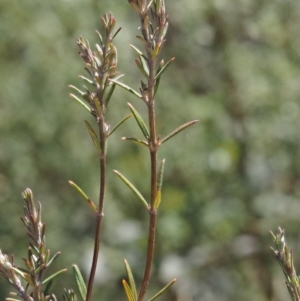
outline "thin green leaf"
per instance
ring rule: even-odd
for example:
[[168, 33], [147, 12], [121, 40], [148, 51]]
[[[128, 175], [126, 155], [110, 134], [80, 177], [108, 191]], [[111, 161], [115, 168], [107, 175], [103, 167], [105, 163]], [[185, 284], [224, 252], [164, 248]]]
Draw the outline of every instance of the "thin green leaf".
[[91, 137], [95, 147], [97, 151], [100, 151], [101, 149], [99, 140], [96, 134], [89, 123], [87, 122], [89, 121], [84, 120], [85, 123]]
[[[100, 103], [97, 97], [94, 97], [93, 100], [94, 105], [96, 109], [96, 111], [99, 117], [100, 116], [102, 115], [102, 109], [100, 105]], [[102, 95], [99, 96], [102, 97]]]
[[136, 36], [136, 37], [140, 42], [146, 46], [146, 42], [144, 38], [140, 36]]
[[90, 84], [94, 86], [96, 86], [96, 84], [94, 83], [95, 82], [81, 75], [79, 75], [79, 77]]
[[109, 132], [108, 137], [120, 126], [131, 117], [132, 117], [132, 114], [130, 114], [123, 119]]
[[84, 200], [87, 201], [88, 205], [96, 212], [97, 212], [97, 208], [96, 206], [88, 197], [84, 192], [78, 185], [71, 181], [68, 181], [69, 184], [79, 193], [81, 197], [83, 197]]
[[103, 45], [103, 39], [100, 33], [96, 30], [96, 34], [97, 34], [100, 42], [101, 48]]
[[145, 205], [147, 209], [149, 208], [148, 204], [144, 197], [142, 195], [128, 179], [119, 172], [115, 170], [114, 171], [119, 177], [132, 191], [139, 199], [141, 202], [142, 200], [143, 205]]
[[175, 57], [174, 57], [170, 59], [158, 72], [155, 77], [155, 79], [159, 78], [166, 69], [175, 59]]
[[134, 49], [137, 53], [138, 55], [142, 55], [143, 54], [138, 48], [131, 44], [130, 43], [130, 47]]
[[160, 165], [157, 177], [157, 190], [161, 190], [163, 178], [164, 169], [165, 163], [165, 159], [163, 159]]
[[50, 290], [51, 286], [52, 288], [53, 280], [50, 280], [47, 284], [45, 288], [43, 294], [44, 292], [45, 297], [46, 296], [49, 294]]
[[200, 120], [195, 120], [188, 122], [182, 125], [173, 131], [168, 135], [160, 141], [160, 145], [161, 144], [165, 142], [183, 130], [190, 126], [191, 126], [199, 121]]
[[129, 283], [129, 285], [131, 289], [133, 295], [134, 301], [138, 300], [137, 299], [137, 294], [136, 287], [133, 275], [130, 267], [127, 261], [128, 260], [124, 260], [125, 268]]
[[157, 210], [161, 202], [161, 192], [159, 189], [156, 194], [153, 206], [154, 211], [155, 210]]
[[58, 252], [56, 253], [55, 253], [51, 259], [47, 262], [46, 267], [49, 267], [58, 257], [61, 253], [62, 252]]
[[127, 104], [133, 115], [143, 134], [146, 139], [149, 140], [150, 136], [149, 130], [148, 129], [142, 118], [132, 105], [129, 103], [127, 103]]
[[83, 301], [85, 301], [86, 296], [87, 292], [86, 284], [85, 283], [81, 273], [77, 265], [73, 265], [73, 271], [77, 286], [80, 293], [80, 295]]
[[156, 299], [161, 295], [174, 284], [177, 280], [178, 279], [174, 279], [162, 289], [155, 295], [147, 301], [154, 301]]
[[47, 278], [41, 283], [44, 284], [45, 284], [56, 277], [67, 271], [67, 269], [63, 269], [53, 274]]
[[148, 142], [144, 140], [136, 139], [138, 138], [128, 137], [123, 137], [122, 140], [132, 141], [147, 147], [149, 146]]
[[128, 301], [136, 301], [133, 296], [133, 295], [132, 291], [130, 287], [126, 281], [126, 280], [123, 279], [122, 282], [127, 298]]
[[142, 98], [141, 94], [136, 91], [128, 86], [116, 80], [112, 79], [109, 80], [114, 83], [123, 88], [137, 97], [141, 99], [142, 99]]
[[74, 94], [70, 94], [70, 97], [76, 100], [80, 104], [87, 110], [91, 113], [92, 113], [92, 111], [90, 107], [86, 104], [79, 98], [75, 95]]
[[120, 31], [122, 28], [123, 27], [119, 27], [113, 35], [111, 39], [113, 40]]
[[112, 84], [112, 85], [106, 97], [105, 102], [106, 107], [107, 107], [113, 93], [115, 88], [116, 84]]
[[135, 58], [135, 62], [138, 68], [145, 77], [148, 78], [149, 77], [146, 71], [143, 67], [141, 63], [141, 62], [136, 59]]
[[158, 77], [155, 82], [154, 91], [154, 96], [155, 96], [158, 90], [159, 85], [160, 83], [161, 77]]
[[147, 61], [143, 55], [139, 55], [139, 59], [141, 64], [142, 64], [143, 69], [147, 75], [146, 79], [147, 78], [149, 77], [148, 59]]

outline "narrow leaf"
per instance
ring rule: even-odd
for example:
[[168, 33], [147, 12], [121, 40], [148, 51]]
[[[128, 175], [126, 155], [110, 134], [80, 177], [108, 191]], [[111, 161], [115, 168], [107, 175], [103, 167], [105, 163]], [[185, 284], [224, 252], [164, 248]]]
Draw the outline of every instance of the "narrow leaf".
[[47, 278], [41, 283], [44, 284], [45, 284], [56, 277], [67, 271], [67, 269], [63, 269], [53, 274]]
[[73, 182], [72, 181], [68, 181], [69, 184], [79, 193], [81, 197], [83, 197], [84, 200], [87, 201], [88, 205], [95, 211], [93, 212], [97, 212], [97, 208], [95, 204], [91, 201], [81, 188]]
[[165, 163], [165, 159], [163, 159], [160, 165], [157, 177], [157, 190], [161, 190], [163, 178], [164, 169]]
[[154, 199], [153, 209], [156, 210], [157, 210], [161, 202], [161, 192], [159, 189], [156, 194], [155, 201]]
[[138, 55], [142, 55], [142, 53], [138, 48], [133, 45], [130, 44], [130, 47], [134, 49], [137, 53]]
[[109, 80], [114, 83], [128, 91], [137, 97], [141, 99], [142, 99], [142, 98], [141, 94], [136, 91], [128, 86], [116, 80], [112, 79]]
[[163, 294], [166, 290], [170, 288], [177, 280], [178, 279], [174, 279], [162, 289], [155, 295], [147, 301], [153, 301]]
[[85, 123], [91, 137], [93, 142], [96, 149], [96, 150], [100, 151], [101, 149], [99, 140], [96, 134], [89, 123], [87, 122], [89, 121], [84, 120]]
[[135, 62], [137, 66], [143, 75], [147, 78], [148, 78], [148, 74], [146, 73], [146, 69], [145, 71], [141, 63], [136, 59], [135, 58]]
[[97, 34], [100, 42], [101, 48], [103, 45], [103, 39], [100, 33], [96, 30], [96, 34]]
[[81, 75], [79, 77], [90, 84], [94, 86], [96, 86], [96, 83], [95, 85], [94, 81], [91, 80]]
[[150, 136], [149, 130], [148, 129], [142, 118], [132, 105], [129, 103], [127, 103], [127, 104], [133, 115], [143, 134], [146, 139], [149, 140]]
[[113, 40], [120, 31], [122, 28], [123, 27], [119, 27], [113, 35], [111, 39]]
[[141, 202], [142, 200], [143, 205], [145, 205], [147, 209], [149, 208], [148, 204], [144, 197], [142, 195], [128, 179], [119, 172], [115, 170], [114, 171], [119, 177], [132, 191], [140, 200]]
[[156, 75], [155, 79], [159, 78], [166, 69], [175, 59], [175, 57], [172, 58], [160, 69]]
[[143, 69], [147, 75], [146, 79], [147, 78], [149, 77], [149, 75], [148, 60], [145, 59], [143, 55], [139, 55], [139, 58], [142, 65]]
[[58, 256], [62, 253], [58, 252], [56, 253], [55, 253], [51, 259], [47, 262], [46, 267], [50, 266], [58, 257]]
[[85, 283], [81, 273], [77, 265], [73, 265], [73, 271], [77, 286], [80, 293], [80, 295], [83, 301], [85, 301], [86, 296], [87, 292], [86, 284]]
[[122, 140], [132, 141], [142, 145], [148, 147], [149, 145], [147, 141], [138, 139], [131, 137], [123, 137]]
[[128, 301], [135, 301], [134, 296], [133, 298], [133, 294], [130, 287], [126, 281], [126, 280], [123, 279], [122, 282], [127, 298]]
[[131, 289], [133, 295], [134, 301], [138, 300], [137, 299], [137, 294], [136, 287], [133, 275], [130, 267], [127, 261], [128, 260], [124, 260], [125, 267], [127, 276], [128, 277], [129, 285]]
[[123, 119], [109, 132], [108, 137], [120, 126], [131, 117], [132, 117], [132, 114], [130, 114]]
[[74, 94], [70, 94], [70, 97], [76, 100], [80, 104], [87, 110], [91, 113], [92, 112], [91, 108], [87, 105], [79, 98], [75, 95]]
[[106, 97], [105, 102], [106, 107], [107, 107], [113, 93], [115, 88], [116, 84], [112, 84], [112, 85]]
[[160, 141], [160, 145], [161, 144], [165, 142], [186, 128], [190, 126], [191, 126], [199, 121], [200, 120], [195, 120], [188, 122], [182, 125], [173, 131], [168, 135]]
[[44, 292], [45, 297], [46, 296], [49, 294], [50, 290], [51, 286], [52, 288], [53, 280], [50, 280], [47, 284], [45, 288], [43, 294]]

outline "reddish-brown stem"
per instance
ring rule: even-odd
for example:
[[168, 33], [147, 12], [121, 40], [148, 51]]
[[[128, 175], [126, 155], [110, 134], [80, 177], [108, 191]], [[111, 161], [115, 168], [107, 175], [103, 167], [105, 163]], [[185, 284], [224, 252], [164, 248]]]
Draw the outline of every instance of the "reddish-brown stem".
[[91, 299], [92, 292], [95, 276], [97, 266], [99, 250], [100, 250], [101, 236], [102, 222], [104, 214], [103, 215], [104, 200], [105, 192], [106, 170], [105, 142], [106, 138], [104, 136], [104, 120], [101, 118], [99, 122], [100, 142], [102, 146], [100, 156], [100, 186], [99, 199], [98, 210], [96, 214], [95, 236], [94, 241], [94, 246], [93, 257], [89, 279], [87, 289], [86, 301], [90, 301]]
[[156, 131], [155, 108], [154, 90], [155, 80], [155, 59], [152, 58], [150, 51], [148, 53], [149, 68], [148, 89], [148, 115], [150, 135], [149, 144], [150, 157], [151, 165], [151, 199], [149, 211], [150, 218], [149, 222], [148, 237], [148, 244], [146, 261], [143, 278], [138, 298], [138, 301], [142, 301], [146, 293], [149, 284], [153, 262], [155, 245], [156, 227], [157, 212], [154, 208], [154, 204], [156, 196], [157, 190], [157, 151], [159, 146], [156, 137]]

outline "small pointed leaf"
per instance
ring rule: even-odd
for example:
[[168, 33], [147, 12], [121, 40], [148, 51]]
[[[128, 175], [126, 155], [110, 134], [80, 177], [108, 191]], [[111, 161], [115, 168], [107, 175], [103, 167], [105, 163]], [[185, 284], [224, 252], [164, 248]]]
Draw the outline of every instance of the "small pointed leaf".
[[132, 117], [132, 114], [130, 114], [123, 119], [109, 132], [108, 137], [120, 126], [131, 117]]
[[116, 84], [112, 84], [112, 85], [106, 97], [105, 102], [106, 107], [107, 107], [113, 93], [115, 88]]
[[147, 147], [149, 146], [148, 142], [144, 140], [136, 139], [138, 138], [128, 137], [123, 137], [122, 140], [132, 141]]
[[142, 195], [128, 179], [119, 172], [115, 170], [114, 171], [118, 176], [132, 191], [139, 199], [147, 209], [149, 208], [148, 204], [145, 199]]
[[87, 110], [91, 113], [92, 113], [91, 108], [87, 105], [79, 98], [75, 95], [74, 94], [70, 94], [70, 97], [76, 100], [80, 104]]
[[68, 270], [67, 269], [63, 269], [53, 274], [44, 280], [42, 283], [45, 284], [50, 281], [52, 280], [63, 273], [64, 273]]
[[128, 86], [116, 80], [112, 79], [110, 79], [110, 81], [116, 84], [124, 89], [128, 91], [137, 97], [141, 99], [142, 99], [142, 98], [141, 94], [136, 91]]
[[127, 103], [127, 104], [133, 115], [143, 134], [146, 139], [149, 140], [150, 136], [149, 130], [148, 129], [142, 118], [132, 105], [129, 103]]
[[81, 75], [79, 77], [90, 84], [94, 86], [95, 86], [95, 83], [91, 80]]
[[69, 184], [79, 193], [81, 197], [83, 197], [84, 200], [87, 201], [88, 205], [95, 211], [93, 212], [97, 212], [97, 208], [96, 206], [88, 197], [84, 192], [78, 185], [71, 181], [68, 181]]
[[147, 74], [145, 69], [143, 67], [141, 63], [136, 59], [135, 58], [135, 62], [137, 66], [143, 75], [147, 78], [148, 78], [148, 74]]
[[153, 301], [163, 294], [166, 290], [170, 288], [177, 280], [178, 279], [174, 279], [162, 289], [155, 295], [147, 301]]
[[73, 265], [73, 271], [77, 286], [80, 293], [80, 295], [83, 301], [85, 301], [86, 296], [87, 292], [86, 284], [85, 283], [81, 273], [77, 265]]
[[138, 48], [133, 45], [130, 44], [130, 47], [134, 49], [137, 53], [138, 55], [142, 55], [142, 53]]
[[148, 63], [147, 61], [149, 61], [145, 59], [143, 55], [139, 55], [139, 59], [141, 64], [144, 71], [147, 76], [146, 78], [150, 77], [149, 76], [149, 72]]
[[96, 134], [89, 123], [87, 122], [89, 121], [84, 120], [85, 123], [91, 137], [93, 142], [96, 149], [96, 150], [100, 151], [101, 149], [99, 140]]
[[161, 190], [162, 186], [163, 176], [164, 173], [165, 159], [163, 159], [160, 165], [157, 178], [157, 190]]
[[100, 42], [101, 48], [103, 45], [103, 39], [100, 33], [96, 30], [96, 34], [97, 34]]
[[183, 130], [190, 126], [191, 126], [199, 121], [200, 120], [194, 120], [189, 122], [188, 122], [182, 125], [173, 131], [160, 141], [160, 145], [161, 144], [165, 142]]
[[159, 78], [166, 69], [175, 59], [175, 57], [171, 58], [157, 73], [155, 79]]
[[119, 27], [113, 35], [111, 39], [113, 40], [120, 31], [122, 28], [123, 27]]
[[123, 279], [122, 282], [127, 298], [128, 301], [136, 301], [133, 296], [133, 294], [130, 287], [126, 281], [126, 280]]
[[138, 300], [137, 299], [137, 294], [136, 287], [133, 275], [130, 267], [127, 261], [128, 260], [124, 260], [125, 267], [127, 276], [128, 277], [129, 285], [131, 289], [133, 295], [134, 301]]
[[161, 202], [161, 192], [159, 189], [156, 194], [155, 201], [154, 199], [153, 209], [156, 210], [157, 210]]

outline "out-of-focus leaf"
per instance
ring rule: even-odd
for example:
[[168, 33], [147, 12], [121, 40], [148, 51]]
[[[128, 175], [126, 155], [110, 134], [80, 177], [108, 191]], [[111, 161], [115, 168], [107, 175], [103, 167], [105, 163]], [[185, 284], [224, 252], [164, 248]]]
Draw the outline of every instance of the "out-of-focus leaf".
[[87, 292], [86, 284], [85, 283], [81, 273], [77, 265], [73, 265], [73, 271], [75, 279], [78, 289], [80, 293], [80, 295], [83, 301], [85, 301], [86, 296]]
[[70, 94], [70, 97], [76, 100], [80, 104], [87, 110], [91, 113], [92, 112], [90, 107], [86, 104], [79, 98], [75, 95], [74, 94]]
[[51, 280], [52, 280], [57, 277], [63, 273], [64, 273], [68, 270], [67, 269], [63, 269], [53, 274], [44, 280], [42, 283], [45, 284]]
[[124, 260], [125, 268], [129, 283], [134, 300], [135, 301], [137, 300], [137, 294], [136, 287], [133, 275], [130, 267], [127, 261], [128, 260]]
[[166, 291], [178, 280], [176, 279], [174, 279], [162, 289], [156, 294], [151, 298], [147, 301], [153, 301], [163, 294]]
[[123, 279], [122, 282], [127, 298], [128, 301], [136, 301], [133, 296], [133, 295], [132, 291], [130, 287], [126, 281], [126, 280]]

